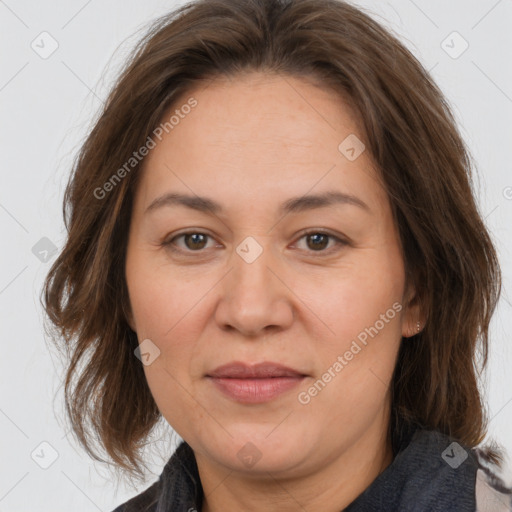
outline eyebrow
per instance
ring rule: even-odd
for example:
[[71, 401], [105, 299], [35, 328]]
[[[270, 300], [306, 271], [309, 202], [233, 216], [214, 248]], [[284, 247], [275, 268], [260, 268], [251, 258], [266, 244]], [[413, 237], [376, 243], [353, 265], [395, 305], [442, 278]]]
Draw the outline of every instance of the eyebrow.
[[[292, 213], [298, 213], [315, 209], [328, 207], [336, 205], [350, 205], [359, 207], [371, 214], [369, 206], [359, 198], [353, 195], [336, 191], [329, 191], [319, 194], [307, 195], [291, 198], [280, 205], [279, 209], [279, 213], [283, 214]], [[223, 209], [222, 205], [211, 198], [177, 193], [167, 193], [152, 201], [150, 205], [145, 209], [145, 214], [164, 207], [181, 206], [205, 213], [216, 214], [222, 213]]]

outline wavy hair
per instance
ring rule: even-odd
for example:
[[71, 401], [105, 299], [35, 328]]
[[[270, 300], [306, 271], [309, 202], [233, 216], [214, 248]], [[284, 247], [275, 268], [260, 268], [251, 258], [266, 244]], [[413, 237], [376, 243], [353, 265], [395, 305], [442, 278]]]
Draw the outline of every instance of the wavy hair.
[[[141, 447], [161, 417], [149, 388], [139, 359], [134, 354], [138, 338], [126, 322], [130, 307], [125, 276], [125, 259], [132, 204], [143, 162], [133, 166], [104, 198], [98, 192], [147, 140], [174, 104], [196, 85], [223, 75], [235, 78], [248, 70], [309, 79], [345, 98], [361, 122], [367, 146], [388, 195], [401, 242], [407, 281], [414, 283], [426, 322], [423, 332], [401, 344], [392, 383], [391, 435], [396, 436], [408, 421], [440, 431], [473, 448], [485, 439], [488, 419], [479, 387], [481, 374], [487, 363], [489, 324], [501, 292], [501, 274], [495, 248], [478, 209], [473, 192], [473, 161], [462, 139], [447, 100], [415, 56], [395, 36], [364, 11], [340, 0], [198, 0], [184, 5], [155, 21], [134, 49], [111, 90], [104, 107], [78, 153], [65, 193], [63, 211], [67, 235], [65, 245], [46, 277], [41, 299], [51, 326], [55, 344], [65, 348], [68, 356], [64, 383], [66, 411], [76, 437], [93, 458], [104, 461], [97, 449], [105, 451], [108, 459], [133, 476], [142, 474]], [[494, 449], [488, 455], [496, 462], [502, 458]]]

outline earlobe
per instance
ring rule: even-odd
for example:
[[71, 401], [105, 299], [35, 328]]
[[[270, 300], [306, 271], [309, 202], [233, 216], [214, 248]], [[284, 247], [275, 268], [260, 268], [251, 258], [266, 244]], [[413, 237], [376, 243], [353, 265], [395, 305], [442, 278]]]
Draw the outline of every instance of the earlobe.
[[409, 338], [418, 335], [423, 330], [424, 322], [420, 302], [418, 296], [413, 288], [409, 287], [408, 289], [405, 312], [402, 325], [402, 337]]
[[422, 326], [422, 322], [418, 320], [419, 321], [413, 322], [405, 322], [405, 326], [402, 331], [402, 337], [409, 338], [410, 338], [416, 335], [420, 334], [423, 328]]

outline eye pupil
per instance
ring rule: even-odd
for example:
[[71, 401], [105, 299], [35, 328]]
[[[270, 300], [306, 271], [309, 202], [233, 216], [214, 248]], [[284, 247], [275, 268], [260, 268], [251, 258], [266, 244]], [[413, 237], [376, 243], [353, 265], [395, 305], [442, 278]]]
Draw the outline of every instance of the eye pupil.
[[[328, 244], [328, 236], [324, 234], [320, 233], [314, 233], [316, 234], [309, 235], [307, 236], [308, 240], [313, 240], [315, 245], [312, 247], [315, 248], [315, 246], [318, 250], [318, 248], [322, 249], [326, 247]], [[318, 245], [317, 241], [318, 243], [323, 236], [323, 240], [325, 243]]]
[[193, 245], [192, 247], [187, 243], [191, 238], [192, 240], [192, 244], [200, 243], [199, 244], [200, 246], [202, 241], [204, 243], [206, 236], [200, 233], [193, 233], [191, 234], [185, 234], [184, 236], [187, 247], [191, 249], [200, 249], [204, 247], [202, 246], [198, 247]]

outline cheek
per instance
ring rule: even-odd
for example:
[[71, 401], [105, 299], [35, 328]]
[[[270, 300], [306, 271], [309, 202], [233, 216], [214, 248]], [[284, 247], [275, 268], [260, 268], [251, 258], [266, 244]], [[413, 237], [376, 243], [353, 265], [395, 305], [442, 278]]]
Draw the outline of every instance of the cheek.
[[385, 417], [389, 400], [389, 393], [401, 339], [401, 304], [397, 301], [393, 303], [386, 293], [368, 296], [361, 294], [348, 294], [340, 298], [337, 305], [342, 307], [332, 310], [330, 326], [337, 334], [329, 338], [332, 342], [323, 341], [317, 344], [315, 352], [319, 359], [319, 374], [308, 383], [308, 387], [303, 388], [299, 400], [304, 406], [304, 419], [314, 427], [321, 417], [323, 435], [327, 443], [337, 444], [340, 430], [342, 427], [347, 445], [355, 442], [360, 432], [371, 425], [376, 419]]
[[329, 417], [335, 422], [340, 420], [358, 423], [367, 421], [384, 405], [394, 369], [401, 340], [402, 296], [404, 278], [400, 255], [391, 250], [380, 254], [373, 250], [358, 255], [357, 262], [340, 270], [337, 276], [315, 282], [316, 286], [312, 288], [305, 277], [302, 283], [308, 306], [329, 329], [322, 329], [328, 334], [318, 338], [315, 351], [321, 363], [319, 379], [306, 390], [305, 402], [310, 398], [311, 418], [329, 410]]
[[190, 310], [189, 299], [187, 295], [188, 286], [183, 286], [179, 280], [173, 279], [172, 275], [164, 268], [155, 265], [144, 251], [128, 253], [126, 268], [126, 276], [130, 303], [139, 343], [149, 338], [152, 349], [157, 355], [149, 365], [144, 365], [144, 370], [148, 383], [158, 405], [162, 391], [174, 389], [175, 383], [174, 379], [184, 379], [175, 372], [186, 372], [188, 368], [188, 359], [187, 352], [190, 346], [183, 330], [187, 323], [187, 310]]
[[159, 263], [159, 259], [154, 253], [135, 248], [128, 252], [126, 267], [126, 276], [130, 302], [139, 338], [143, 336], [156, 339], [162, 339], [175, 330], [181, 320], [193, 306], [195, 299], [196, 303], [202, 287], [199, 282], [192, 282], [176, 274], [176, 269], [164, 264]]
[[[360, 405], [374, 393], [382, 397], [392, 377], [401, 338], [401, 317], [403, 308], [398, 288], [391, 284], [379, 287], [375, 285], [366, 287], [361, 285], [361, 281], [354, 277], [333, 289], [330, 296], [325, 297], [310, 308], [320, 311], [321, 320], [329, 326], [329, 335], [321, 337], [316, 343], [316, 353], [321, 363], [322, 380], [329, 382], [330, 393], [333, 393], [332, 400], [342, 400], [350, 407]], [[324, 398], [329, 400], [327, 393]]]
[[[155, 263], [156, 258], [144, 251], [133, 252], [127, 260], [127, 280], [130, 301], [139, 341], [149, 339], [158, 347], [159, 355], [151, 365], [144, 366], [146, 378], [157, 403], [162, 410], [172, 395], [172, 403], [188, 402], [188, 395], [183, 389], [189, 389], [202, 374], [203, 367], [199, 364], [205, 356], [201, 354], [206, 348], [199, 342], [211, 311], [210, 293], [218, 281], [218, 276], [213, 272], [198, 273], [196, 269], [177, 268], [167, 264]], [[193, 407], [193, 403], [187, 403], [187, 407]]]
[[162, 269], [149, 270], [141, 266], [130, 275], [129, 284], [130, 300], [137, 330], [139, 342], [148, 338], [158, 348], [159, 354], [150, 364], [143, 367], [148, 386], [160, 412], [180, 435], [184, 435], [192, 429], [188, 418], [196, 418], [202, 414], [202, 410], [197, 410], [197, 402], [192, 398], [194, 394], [190, 379], [191, 367], [196, 347], [193, 340], [198, 338], [199, 323], [194, 321], [194, 313], [197, 308], [199, 290], [188, 284], [184, 284], [174, 276]]
[[173, 374], [185, 372], [188, 368], [188, 362], [191, 356], [194, 345], [193, 340], [199, 336], [199, 322], [193, 322], [194, 314], [199, 306], [196, 293], [189, 293], [190, 287], [180, 287], [178, 282], [173, 282], [171, 286], [164, 286], [164, 281], [141, 280], [133, 283], [130, 289], [130, 298], [139, 341], [149, 338], [157, 347], [160, 352], [157, 360], [158, 364], [144, 367], [148, 376], [153, 369], [159, 366], [163, 366]]
[[298, 297], [305, 297], [304, 301], [322, 324], [328, 327], [322, 337], [327, 345], [341, 350], [353, 340], [359, 337], [363, 342], [366, 330], [374, 326], [384, 338], [399, 338], [401, 330], [401, 317], [404, 276], [400, 255], [393, 252], [380, 254], [372, 249], [353, 256], [353, 261], [330, 273], [325, 273], [316, 279], [313, 284], [309, 276], [298, 276], [294, 290]]

